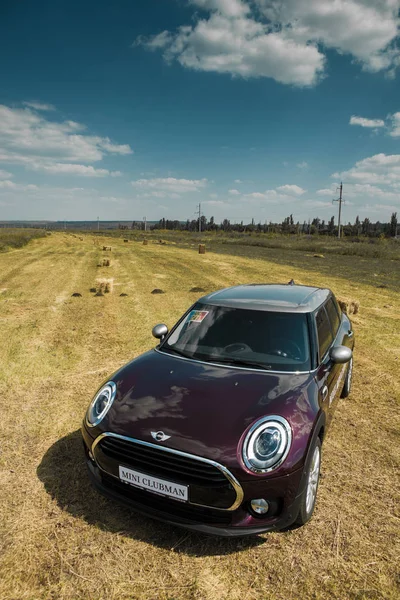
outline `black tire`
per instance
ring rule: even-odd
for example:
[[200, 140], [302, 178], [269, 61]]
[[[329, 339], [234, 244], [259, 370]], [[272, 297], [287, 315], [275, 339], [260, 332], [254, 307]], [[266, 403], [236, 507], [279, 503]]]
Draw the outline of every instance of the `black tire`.
[[321, 460], [321, 442], [320, 438], [317, 438], [311, 450], [309, 463], [306, 476], [306, 486], [302, 495], [298, 515], [294, 523], [295, 526], [303, 526], [310, 520], [313, 514], [316, 502], [319, 481]]
[[349, 362], [349, 363], [346, 376], [344, 385], [341, 394], [341, 398], [347, 398], [349, 395], [351, 391], [352, 376], [353, 368], [353, 358], [351, 358]]

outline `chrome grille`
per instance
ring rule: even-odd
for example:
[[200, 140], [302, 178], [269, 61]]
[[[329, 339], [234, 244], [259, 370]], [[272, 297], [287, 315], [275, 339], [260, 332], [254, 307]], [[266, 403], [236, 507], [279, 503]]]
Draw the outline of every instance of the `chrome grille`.
[[239, 483], [227, 469], [214, 461], [172, 449], [113, 433], [103, 433], [93, 442], [92, 451], [97, 463], [103, 471], [119, 479], [119, 464], [146, 474], [189, 486], [190, 494], [189, 503], [224, 510], [234, 510], [241, 504], [243, 497], [243, 491]]

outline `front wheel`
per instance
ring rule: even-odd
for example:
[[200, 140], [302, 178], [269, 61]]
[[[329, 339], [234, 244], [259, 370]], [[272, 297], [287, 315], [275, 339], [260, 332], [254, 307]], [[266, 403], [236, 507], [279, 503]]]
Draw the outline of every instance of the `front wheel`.
[[353, 366], [353, 358], [351, 358], [349, 364], [345, 381], [341, 394], [341, 398], [346, 398], [349, 396], [351, 389], [352, 378]]
[[301, 526], [307, 523], [311, 518], [314, 511], [316, 500], [319, 480], [321, 459], [321, 442], [319, 438], [317, 438], [312, 451], [311, 461], [310, 462], [307, 473], [307, 482], [306, 487], [302, 495], [300, 505], [299, 512], [295, 522], [296, 525]]

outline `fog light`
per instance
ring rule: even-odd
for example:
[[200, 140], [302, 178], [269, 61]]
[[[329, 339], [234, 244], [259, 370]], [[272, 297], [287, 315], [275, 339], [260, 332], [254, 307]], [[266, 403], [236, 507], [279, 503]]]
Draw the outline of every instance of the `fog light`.
[[252, 509], [256, 514], [260, 515], [264, 515], [268, 512], [269, 508], [269, 504], [266, 500], [261, 498], [262, 499], [255, 499], [251, 500], [250, 504]]

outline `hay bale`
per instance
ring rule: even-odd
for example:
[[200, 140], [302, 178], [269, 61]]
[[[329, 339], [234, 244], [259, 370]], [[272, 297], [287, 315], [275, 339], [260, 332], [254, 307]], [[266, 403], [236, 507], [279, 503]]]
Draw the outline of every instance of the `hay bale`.
[[106, 283], [104, 287], [104, 293], [108, 293], [110, 292], [110, 288], [108, 283]]
[[105, 295], [103, 293], [100, 289], [95, 295], [96, 297], [103, 296]]
[[125, 293], [122, 293], [121, 292], [120, 297], [126, 297], [129, 295]]
[[166, 293], [161, 289], [157, 288], [152, 290], [151, 294], [162, 294]]
[[110, 260], [108, 259], [104, 259], [103, 261], [103, 265], [101, 266], [106, 267], [110, 266]]
[[111, 251], [111, 247], [105, 246], [103, 246], [102, 250], [105, 251]]
[[349, 310], [350, 314], [352, 314], [356, 315], [359, 311], [359, 302], [357, 301], [353, 301], [350, 303]]
[[77, 292], [73, 292], [75, 293], [72, 293], [71, 297], [81, 297], [83, 296], [79, 293]]
[[97, 289], [92, 287], [89, 291], [92, 293], [96, 293]]
[[143, 241], [143, 245], [148, 245], [148, 240], [146, 239], [144, 240]]
[[199, 254], [205, 254], [206, 250], [205, 244], [199, 244], [199, 251], [198, 249]]
[[190, 289], [190, 292], [195, 292], [199, 293], [200, 292], [205, 292], [205, 289], [204, 289], [200, 287], [194, 287]]
[[127, 243], [130, 241], [127, 239], [122, 240], [125, 242], [123, 243]]
[[314, 254], [313, 257], [318, 258], [323, 258], [324, 260], [325, 256], [322, 254]]
[[355, 300], [345, 299], [337, 299], [339, 306], [344, 313], [347, 314], [354, 314], [354, 315], [358, 314], [359, 310], [359, 301]]

